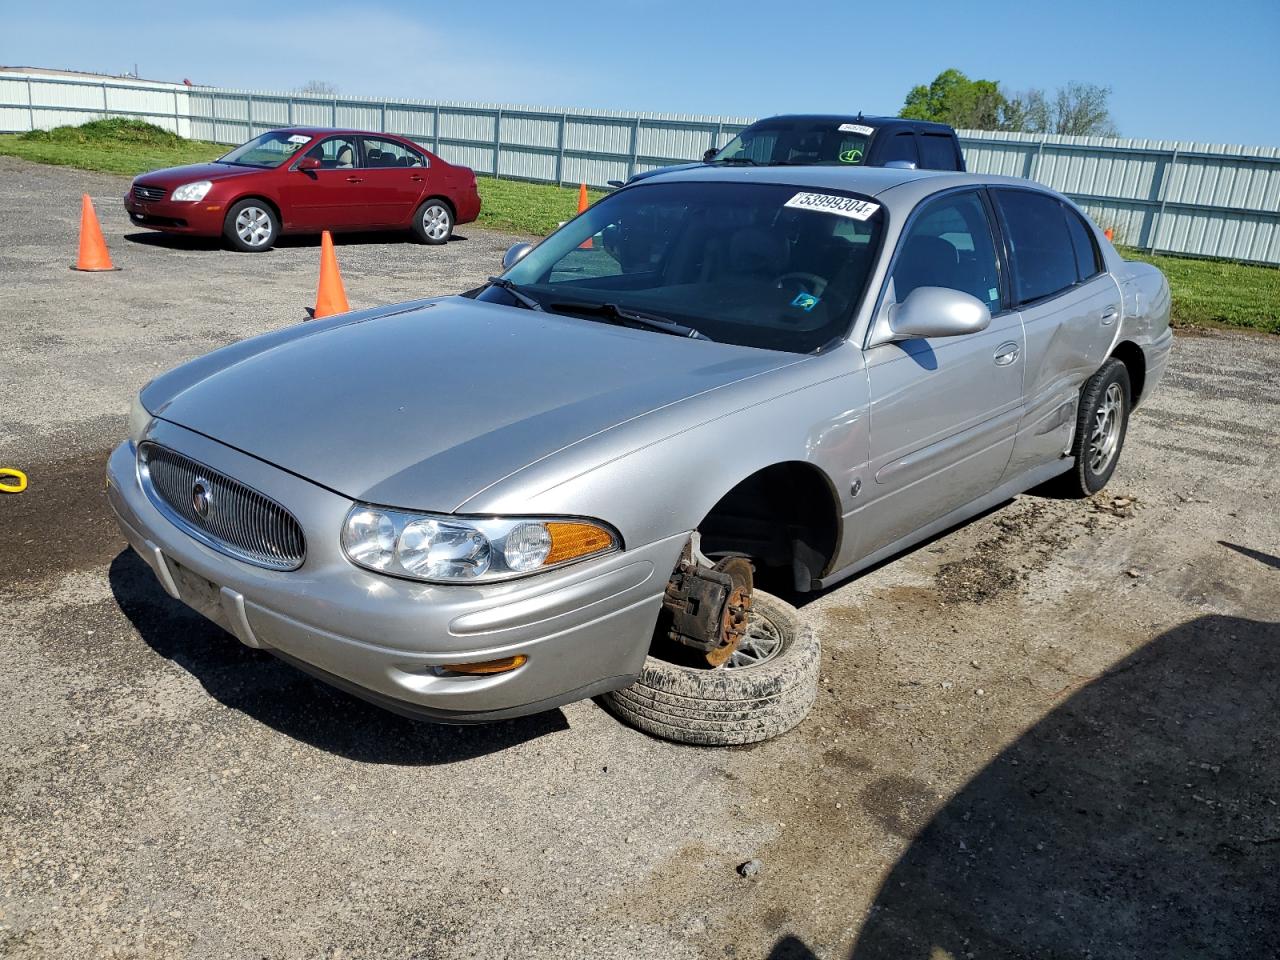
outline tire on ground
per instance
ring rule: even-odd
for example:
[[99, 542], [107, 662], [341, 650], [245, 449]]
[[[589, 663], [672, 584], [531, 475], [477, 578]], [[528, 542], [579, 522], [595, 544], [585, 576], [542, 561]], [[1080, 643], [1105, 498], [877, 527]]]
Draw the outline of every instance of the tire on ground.
[[[280, 228], [279, 218], [268, 203], [254, 198], [247, 198], [236, 203], [228, 211], [224, 219], [223, 234], [228, 243], [235, 249], [242, 252], [262, 252], [272, 248], [279, 236]], [[238, 220], [242, 212], [251, 208], [265, 214], [266, 236], [260, 241], [254, 244], [241, 237], [238, 227]]]
[[[1071, 450], [1073, 461], [1071, 469], [1056, 479], [1054, 484], [1055, 492], [1065, 497], [1086, 498], [1101, 490], [1110, 479], [1119, 461], [1123, 448], [1131, 405], [1131, 381], [1126, 366], [1119, 359], [1109, 358], [1083, 386], [1078, 409], [1076, 429]], [[1118, 384], [1123, 398], [1122, 414], [1115, 451], [1106, 465], [1100, 472], [1094, 472], [1090, 464], [1090, 440], [1096, 415], [1111, 384]]]
[[793, 728], [809, 713], [816, 699], [821, 662], [819, 638], [794, 607], [758, 589], [754, 594], [753, 616], [763, 616], [779, 629], [783, 646], [776, 656], [758, 665], [736, 668], [703, 669], [681, 666], [649, 656], [637, 681], [629, 687], [602, 695], [605, 706], [623, 721], [651, 735], [678, 742], [700, 745], [727, 745], [751, 743], [775, 737]]
[[421, 242], [432, 245], [446, 244], [451, 237], [454, 224], [454, 212], [449, 204], [438, 198], [430, 198], [421, 204], [414, 214], [413, 231]]

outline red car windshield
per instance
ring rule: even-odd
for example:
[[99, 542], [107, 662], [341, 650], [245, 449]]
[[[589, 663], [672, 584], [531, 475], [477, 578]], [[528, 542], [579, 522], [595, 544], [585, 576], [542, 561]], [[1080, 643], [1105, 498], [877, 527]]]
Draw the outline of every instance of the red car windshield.
[[220, 158], [217, 162], [267, 169], [277, 167], [286, 161], [313, 139], [311, 136], [281, 131], [271, 131], [249, 141]]

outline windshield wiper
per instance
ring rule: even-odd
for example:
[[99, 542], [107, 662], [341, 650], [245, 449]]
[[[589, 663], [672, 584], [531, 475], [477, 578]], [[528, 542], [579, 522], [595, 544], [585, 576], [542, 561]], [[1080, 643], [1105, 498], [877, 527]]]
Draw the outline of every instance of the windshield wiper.
[[549, 305], [550, 309], [557, 312], [570, 312], [594, 314], [616, 322], [631, 324], [651, 330], [690, 339], [709, 340], [713, 339], [697, 329], [660, 316], [636, 312], [612, 303], [578, 302], [557, 302]]
[[757, 166], [763, 165], [760, 162], [748, 157], [732, 157], [730, 158], [718, 158], [706, 162], [710, 163], [739, 164]]
[[488, 285], [497, 287], [506, 291], [519, 303], [527, 309], [545, 312], [545, 308], [535, 299], [522, 292], [517, 284], [505, 278], [499, 277], [488, 277]]

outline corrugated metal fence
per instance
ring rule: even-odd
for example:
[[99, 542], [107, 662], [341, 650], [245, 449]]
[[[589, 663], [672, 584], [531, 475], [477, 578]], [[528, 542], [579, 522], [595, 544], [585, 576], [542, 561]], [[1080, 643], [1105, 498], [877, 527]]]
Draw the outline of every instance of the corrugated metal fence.
[[[645, 169], [698, 158], [709, 147], [722, 145], [749, 123], [751, 118], [549, 109], [519, 106], [340, 97], [326, 98], [280, 93], [0, 74], [0, 130], [17, 131], [80, 123], [105, 115], [137, 117], [194, 138], [233, 145], [271, 128], [290, 125], [341, 126], [407, 135], [450, 161], [465, 164], [486, 175], [538, 181], [601, 186]], [[1152, 250], [1280, 265], [1280, 149], [1171, 141], [1127, 140], [964, 131], [960, 134], [970, 170], [1031, 178], [1066, 193], [1087, 209], [1099, 224], [1113, 227], [1118, 242]]]

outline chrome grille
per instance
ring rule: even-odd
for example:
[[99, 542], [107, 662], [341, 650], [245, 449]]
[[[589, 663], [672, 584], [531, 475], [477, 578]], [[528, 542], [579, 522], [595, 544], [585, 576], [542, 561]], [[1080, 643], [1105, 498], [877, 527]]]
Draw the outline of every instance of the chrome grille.
[[164, 199], [167, 194], [167, 190], [162, 187], [139, 184], [134, 184], [132, 190], [135, 199], [142, 201], [159, 201]]
[[174, 523], [196, 539], [215, 549], [251, 564], [278, 570], [291, 570], [300, 566], [305, 556], [305, 539], [298, 521], [280, 504], [218, 471], [165, 447], [152, 443], [143, 443], [139, 449], [140, 476], [149, 498]]

